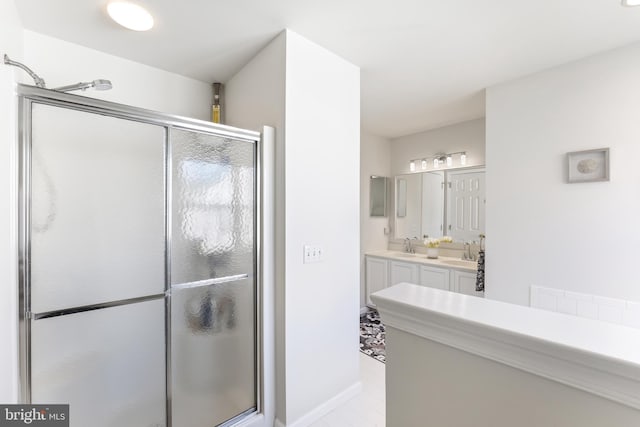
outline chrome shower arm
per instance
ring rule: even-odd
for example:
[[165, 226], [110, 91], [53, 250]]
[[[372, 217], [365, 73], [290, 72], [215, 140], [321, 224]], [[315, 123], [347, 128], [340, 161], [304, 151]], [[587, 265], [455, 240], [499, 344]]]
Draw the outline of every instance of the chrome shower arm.
[[93, 88], [97, 90], [108, 90], [112, 88], [112, 83], [108, 80], [103, 79], [100, 79], [89, 82], [81, 82], [52, 89], [61, 92], [66, 92], [71, 91], [80, 90], [84, 91], [90, 88]]
[[53, 90], [61, 92], [65, 92], [77, 90], [81, 90], [83, 91], [87, 89], [92, 87], [92, 83], [88, 82], [80, 82], [78, 83], [64, 86], [55, 88]]
[[[59, 87], [52, 90], [63, 92], [78, 90], [83, 91], [90, 88], [94, 88], [97, 90], [108, 90], [112, 88], [111, 81], [104, 79], [100, 79], [89, 82], [80, 82], [75, 84]], [[20, 68], [29, 74], [34, 81], [36, 86], [42, 88], [46, 88], [45, 81], [28, 67], [21, 63], [10, 59], [7, 54], [4, 54], [4, 63], [13, 66]]]
[[15, 66], [27, 72], [34, 81], [37, 87], [46, 88], [45, 81], [34, 72], [28, 67], [20, 62], [14, 61], [9, 58], [7, 54], [4, 54], [4, 63], [8, 65]]

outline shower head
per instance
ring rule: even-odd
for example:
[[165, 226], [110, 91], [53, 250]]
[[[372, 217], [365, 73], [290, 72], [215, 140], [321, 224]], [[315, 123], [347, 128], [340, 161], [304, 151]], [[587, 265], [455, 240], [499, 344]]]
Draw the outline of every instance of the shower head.
[[[93, 88], [97, 90], [108, 90], [112, 88], [111, 80], [99, 79], [91, 82], [82, 82], [53, 89], [57, 91], [64, 92], [79, 90], [83, 91], [90, 88]], [[28, 73], [33, 79], [37, 87], [46, 88], [45, 81], [31, 70], [29, 67], [21, 63], [10, 59], [7, 54], [4, 54], [4, 62], [5, 64], [17, 67]]]
[[108, 90], [112, 88], [112, 84], [110, 80], [99, 79], [89, 82], [80, 82], [75, 84], [59, 87], [52, 90], [63, 92], [67, 92], [76, 90], [80, 90], [84, 91], [90, 88], [93, 88], [97, 90]]
[[102, 79], [98, 79], [93, 81], [93, 87], [97, 90], [108, 90], [112, 89], [112, 84], [110, 80]]

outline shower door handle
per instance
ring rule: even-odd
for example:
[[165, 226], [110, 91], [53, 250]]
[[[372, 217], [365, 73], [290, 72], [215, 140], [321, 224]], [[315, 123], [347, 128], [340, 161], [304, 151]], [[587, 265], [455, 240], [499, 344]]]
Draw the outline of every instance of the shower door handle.
[[189, 289], [207, 286], [223, 283], [236, 281], [246, 279], [250, 276], [246, 274], [241, 274], [223, 277], [217, 278], [207, 279], [198, 281], [176, 284], [171, 286], [171, 290], [176, 290]]

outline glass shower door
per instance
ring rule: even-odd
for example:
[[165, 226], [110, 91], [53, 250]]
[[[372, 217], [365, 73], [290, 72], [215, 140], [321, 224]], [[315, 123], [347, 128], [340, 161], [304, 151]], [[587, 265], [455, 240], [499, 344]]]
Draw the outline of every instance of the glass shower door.
[[165, 131], [162, 127], [78, 110], [34, 103], [31, 116], [31, 140], [23, 143], [31, 147], [30, 178], [31, 189], [29, 226], [30, 240], [29, 286], [30, 369], [29, 397], [33, 403], [58, 403], [70, 405], [70, 427], [135, 427], [164, 426], [166, 418], [165, 364], [165, 214], [164, 161]]
[[209, 427], [234, 424], [260, 409], [258, 376], [257, 209], [257, 149], [260, 134], [103, 101], [20, 85], [19, 262], [20, 402], [70, 404], [70, 427]]
[[183, 427], [209, 427], [219, 425], [237, 416], [257, 408], [256, 377], [256, 252], [255, 248], [256, 218], [256, 146], [250, 142], [173, 128], [170, 133], [171, 167], [171, 257], [171, 371], [172, 425]]

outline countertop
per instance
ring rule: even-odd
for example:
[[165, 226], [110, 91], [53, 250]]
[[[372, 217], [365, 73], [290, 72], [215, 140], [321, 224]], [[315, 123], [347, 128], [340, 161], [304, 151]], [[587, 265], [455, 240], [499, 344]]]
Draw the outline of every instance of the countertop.
[[436, 259], [427, 258], [426, 254], [418, 253], [413, 254], [402, 252], [386, 250], [382, 251], [370, 251], [365, 253], [366, 256], [369, 256], [389, 259], [397, 261], [416, 263], [437, 267], [477, 273], [477, 261], [467, 261], [459, 259], [461, 258], [440, 256]]

